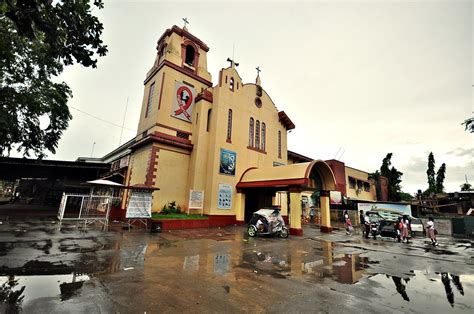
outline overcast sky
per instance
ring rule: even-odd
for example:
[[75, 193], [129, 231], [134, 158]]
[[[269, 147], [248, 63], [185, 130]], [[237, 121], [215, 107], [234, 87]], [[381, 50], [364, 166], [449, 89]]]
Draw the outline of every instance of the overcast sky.
[[[473, 1], [369, 1], [207, 2], [119, 1], [105, 1], [104, 10], [94, 10], [104, 25], [103, 38], [109, 49], [108, 55], [99, 60], [98, 69], [85, 69], [80, 66], [68, 67], [61, 77], [72, 88], [74, 96], [69, 105], [95, 116], [122, 125], [126, 104], [129, 99], [121, 144], [135, 136], [143, 94], [143, 79], [155, 60], [157, 40], [165, 30], [175, 24], [182, 27], [182, 17], [188, 17], [188, 30], [209, 45], [208, 68], [216, 85], [219, 69], [228, 66], [227, 57], [233, 57], [241, 64], [237, 69], [245, 82], [255, 82], [257, 65], [261, 68], [262, 85], [272, 98], [279, 110], [284, 110], [297, 126], [289, 135], [289, 149], [315, 159], [340, 159], [349, 166], [371, 172], [379, 169], [385, 154], [393, 152], [392, 164], [403, 173], [403, 190], [410, 193], [427, 188], [426, 177], [427, 158], [430, 151], [434, 153], [437, 169], [444, 161], [447, 166], [445, 185], [447, 191], [459, 190], [466, 174], [470, 183], [474, 185], [474, 134], [467, 133], [461, 123], [473, 113]], [[100, 157], [117, 147], [120, 140], [121, 128], [101, 121], [71, 108], [73, 119], [61, 140], [56, 155], [49, 154], [48, 158], [73, 160], [80, 156]]]

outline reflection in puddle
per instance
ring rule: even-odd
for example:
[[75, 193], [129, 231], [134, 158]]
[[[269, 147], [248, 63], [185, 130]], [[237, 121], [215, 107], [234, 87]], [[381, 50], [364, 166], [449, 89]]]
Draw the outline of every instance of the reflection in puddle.
[[[465, 293], [465, 285], [472, 287], [474, 283], [472, 276], [462, 276], [446, 273], [436, 273], [432, 274], [419, 271], [414, 271], [414, 276], [409, 278], [401, 278], [401, 277], [378, 274], [370, 278], [361, 284], [370, 286], [367, 289], [372, 289], [378, 296], [387, 301], [391, 305], [408, 307], [415, 310], [421, 310], [429, 312], [439, 312], [443, 310], [455, 309], [460, 310], [467, 309], [470, 305], [464, 304], [472, 301], [464, 297]], [[425, 297], [420, 298], [420, 293], [430, 295], [430, 302], [426, 302]], [[397, 293], [394, 296], [393, 291], [394, 286]]]
[[66, 300], [77, 294], [82, 286], [83, 282], [90, 279], [88, 275], [72, 273], [73, 274], [61, 275], [24, 276], [17, 276], [13, 275], [7, 276], [0, 276], [0, 282], [2, 283], [0, 287], [0, 303], [3, 303], [6, 307], [7, 312], [18, 312], [22, 306], [35, 299], [50, 297], [59, 297], [61, 301]]

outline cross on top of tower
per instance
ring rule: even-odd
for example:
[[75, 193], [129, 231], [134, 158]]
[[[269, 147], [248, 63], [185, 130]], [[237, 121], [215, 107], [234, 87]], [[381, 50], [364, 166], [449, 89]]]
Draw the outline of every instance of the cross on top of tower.
[[261, 71], [261, 68], [260, 70], [259, 66], [256, 67], [257, 72], [258, 76]]
[[233, 60], [229, 58], [227, 58], [227, 61], [231, 63], [231, 67], [234, 67], [235, 64], [235, 67], [239, 66], [239, 63], [238, 63]]
[[182, 19], [184, 22], [184, 28], [186, 28], [187, 24], [189, 24], [188, 20], [186, 19], [188, 18], [182, 18]]

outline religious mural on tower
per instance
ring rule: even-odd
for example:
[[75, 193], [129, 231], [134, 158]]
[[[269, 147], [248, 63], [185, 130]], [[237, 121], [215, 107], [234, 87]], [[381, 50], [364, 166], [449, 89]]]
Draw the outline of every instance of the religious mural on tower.
[[184, 121], [191, 123], [192, 121], [192, 112], [194, 105], [195, 98], [196, 92], [194, 88], [190, 86], [185, 84], [186, 83], [175, 81], [175, 89], [173, 101], [173, 105], [172, 109], [171, 116]]

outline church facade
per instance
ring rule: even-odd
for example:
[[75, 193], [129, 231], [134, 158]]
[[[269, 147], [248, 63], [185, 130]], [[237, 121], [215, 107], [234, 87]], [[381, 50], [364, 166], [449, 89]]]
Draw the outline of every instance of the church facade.
[[[156, 58], [144, 81], [144, 93], [137, 135], [130, 147], [130, 157], [124, 183], [128, 185], [143, 184], [161, 189], [153, 194], [152, 211], [159, 211], [170, 202], [176, 202], [183, 211], [202, 212], [212, 219], [218, 219], [225, 224], [244, 223], [253, 212], [264, 206], [280, 204], [283, 214], [290, 223], [290, 230], [294, 234], [301, 234], [301, 192], [321, 190], [321, 207], [329, 209], [329, 190], [336, 190], [334, 175], [326, 163], [319, 161], [288, 165], [287, 154], [287, 132], [296, 127], [284, 111], [279, 111], [272, 99], [263, 88], [258, 73], [255, 83], [244, 83], [236, 69], [237, 64], [229, 58], [230, 66], [221, 70], [218, 75], [218, 83], [213, 86], [211, 76], [207, 69], [207, 54], [209, 47], [185, 28], [174, 26], [166, 31], [158, 40]], [[323, 230], [330, 230], [329, 213], [323, 213]]]

